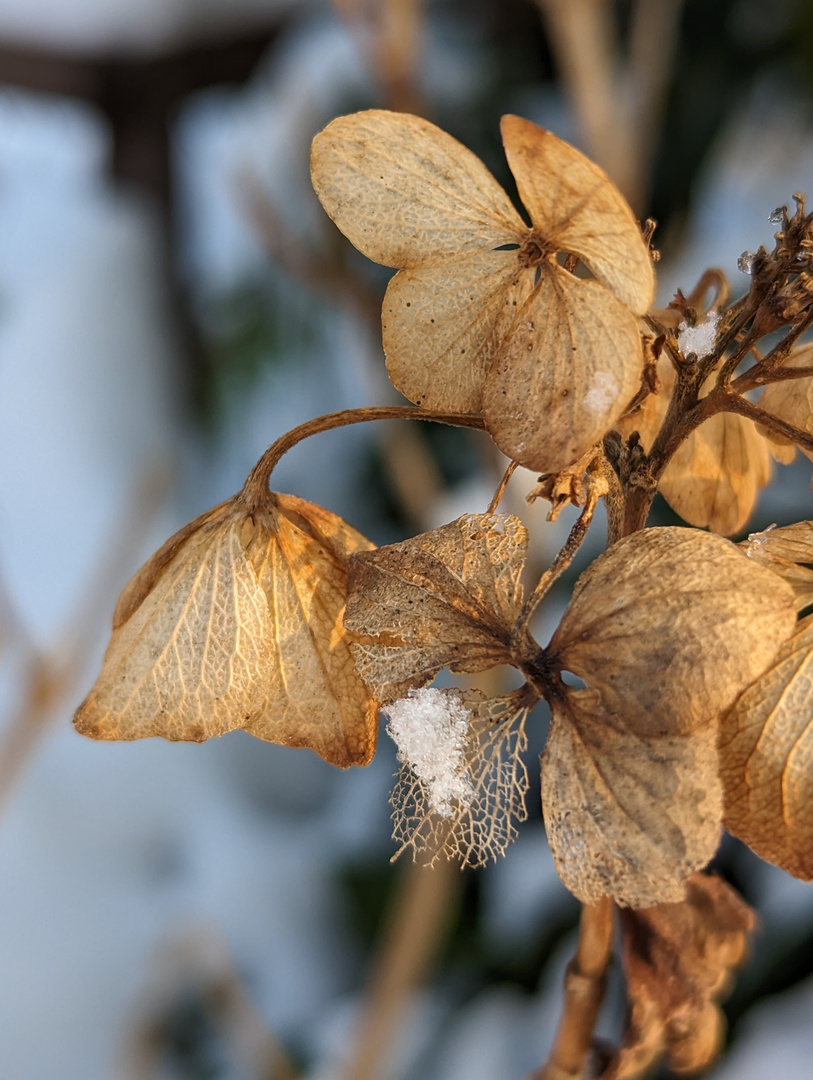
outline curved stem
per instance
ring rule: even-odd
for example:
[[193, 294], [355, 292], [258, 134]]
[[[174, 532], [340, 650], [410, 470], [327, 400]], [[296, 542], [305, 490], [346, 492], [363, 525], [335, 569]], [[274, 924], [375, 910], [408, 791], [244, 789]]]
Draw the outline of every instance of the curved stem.
[[244, 485], [242, 494], [250, 501], [265, 497], [271, 473], [283, 455], [306, 438], [333, 429], [358, 423], [386, 419], [411, 419], [436, 422], [454, 426], [483, 430], [485, 425], [481, 415], [448, 413], [412, 406], [374, 406], [343, 410], [319, 416], [292, 429], [272, 444], [263, 454], [250, 473]]

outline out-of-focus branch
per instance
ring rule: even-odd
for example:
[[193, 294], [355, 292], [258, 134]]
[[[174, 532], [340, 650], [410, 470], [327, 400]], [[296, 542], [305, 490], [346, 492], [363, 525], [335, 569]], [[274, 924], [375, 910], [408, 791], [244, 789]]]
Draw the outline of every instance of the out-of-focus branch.
[[655, 151], [666, 104], [667, 94], [673, 71], [684, 0], [637, 0], [630, 32], [627, 78], [627, 92], [629, 100], [629, 122], [634, 140], [633, 157], [635, 172], [631, 189], [633, 207], [643, 207], [647, 199]]
[[595, 905], [583, 905], [578, 944], [575, 956], [568, 966], [565, 979], [564, 1007], [549, 1061], [528, 1080], [582, 1080], [585, 1065], [591, 1047], [593, 1031], [603, 996], [607, 968], [611, 957], [613, 930], [613, 902], [607, 897]]
[[225, 942], [214, 927], [203, 927], [177, 941], [162, 944], [156, 954], [155, 970], [127, 1037], [116, 1080], [152, 1080], [158, 1073], [167, 1050], [167, 1033], [173, 1013], [190, 992], [194, 993], [207, 1017], [234, 1055], [243, 1075], [261, 1080], [296, 1080], [299, 1074], [285, 1050], [255, 1005], [235, 965]]
[[237, 199], [247, 221], [254, 230], [267, 253], [282, 270], [304, 287], [346, 308], [377, 331], [380, 320], [380, 298], [367, 281], [350, 267], [292, 231], [254, 174], [245, 170], [237, 177], [236, 188]]
[[462, 873], [456, 864], [440, 860], [432, 868], [409, 863], [405, 864], [395, 901], [391, 908], [365, 994], [365, 1004], [355, 1048], [343, 1073], [345, 1080], [379, 1080], [385, 1075], [387, 1055], [397, 1042], [398, 1031], [407, 1016], [410, 999], [425, 980], [449, 921], [462, 885]]
[[630, 165], [629, 127], [618, 114], [619, 100], [617, 73], [619, 48], [612, 10], [607, 0], [537, 0], [547, 26], [562, 81], [574, 108], [592, 157], [604, 168], [627, 197], [632, 176]]
[[564, 86], [572, 102], [591, 156], [606, 170], [640, 216], [644, 211], [651, 175], [652, 163], [672, 72], [683, 0], [636, 0], [626, 53], [619, 40], [611, 0], [536, 0], [546, 22]]
[[364, 62], [378, 88], [383, 106], [393, 110], [423, 115], [425, 110], [417, 84], [416, 74], [422, 39], [423, 9], [422, 0], [333, 0], [334, 6], [345, 23], [351, 36], [356, 39]]
[[15, 618], [17, 644], [22, 646], [25, 671], [20, 703], [4, 729], [0, 743], [0, 814], [4, 808], [23, 769], [35, 750], [58, 706], [67, 699], [84, 667], [98, 629], [98, 613], [120, 585], [134, 557], [146, 526], [150, 521], [163, 495], [164, 482], [155, 471], [150, 471], [138, 485], [134, 499], [128, 504], [126, 519], [119, 522], [105, 549], [110, 555], [108, 562], [95, 577], [90, 594], [84, 597], [81, 610], [71, 622], [70, 632], [65, 634], [64, 642], [52, 655], [43, 653], [27, 637]]

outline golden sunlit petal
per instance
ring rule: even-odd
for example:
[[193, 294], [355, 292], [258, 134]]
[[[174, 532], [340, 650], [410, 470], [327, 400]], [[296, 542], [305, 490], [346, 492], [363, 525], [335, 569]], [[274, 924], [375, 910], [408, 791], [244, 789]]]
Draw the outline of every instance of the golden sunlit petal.
[[720, 731], [721, 772], [724, 788], [724, 823], [727, 829], [750, 846], [759, 856], [804, 880], [813, 880], [813, 709], [813, 616], [804, 619], [764, 675], [745, 691], [732, 710], [724, 717]]
[[739, 532], [751, 516], [760, 490], [768, 482], [771, 472], [771, 457], [767, 441], [762, 437], [751, 420], [732, 413], [718, 413], [696, 428], [678, 448], [663, 474], [659, 490], [672, 509], [692, 525], [709, 528], [716, 533], [727, 536]]
[[233, 500], [197, 519], [164, 545], [127, 586], [117, 606], [113, 632], [97, 682], [77, 712], [75, 722], [78, 732], [99, 739], [136, 739], [157, 735], [172, 740], [201, 741], [241, 726], [262, 705], [270, 669], [268, 647], [271, 625], [266, 598], [241, 542], [245, 517]]
[[312, 142], [311, 175], [314, 188], [327, 213], [359, 251], [375, 261], [398, 268], [432, 267], [462, 261], [468, 256], [514, 242], [528, 231], [504, 191], [479, 159], [455, 139], [427, 121], [412, 115], [373, 109], [334, 119]]
[[644, 315], [654, 299], [654, 274], [651, 260], [637, 223], [626, 201], [604, 172], [576, 149], [551, 133], [524, 119], [509, 115], [502, 118], [501, 127], [505, 152], [521, 198], [531, 218], [536, 234], [554, 251], [567, 251], [577, 254], [601, 282], [635, 313]]
[[465, 263], [397, 273], [389, 283], [382, 310], [382, 337], [391, 381], [408, 399], [425, 407], [475, 413], [481, 409], [483, 385], [495, 353], [515, 313], [533, 287], [533, 274], [518, 268], [515, 251], [495, 252], [470, 257]]
[[273, 632], [268, 641], [270, 669], [266, 700], [260, 713], [244, 726], [246, 731], [266, 740], [296, 747], [308, 747], [336, 766], [366, 765], [373, 757], [377, 735], [377, 706], [355, 670], [343, 621], [346, 598], [346, 559], [352, 552], [370, 549], [373, 545], [336, 515], [291, 495], [271, 494], [271, 512], [255, 511], [261, 527], [249, 550], [272, 613]]
[[518, 313], [503, 339], [485, 383], [482, 409], [490, 435], [504, 453], [528, 468], [548, 473], [561, 472], [608, 432], [639, 386], [644, 362], [637, 319], [597, 281], [580, 281], [559, 268], [544, 268], [539, 283]]

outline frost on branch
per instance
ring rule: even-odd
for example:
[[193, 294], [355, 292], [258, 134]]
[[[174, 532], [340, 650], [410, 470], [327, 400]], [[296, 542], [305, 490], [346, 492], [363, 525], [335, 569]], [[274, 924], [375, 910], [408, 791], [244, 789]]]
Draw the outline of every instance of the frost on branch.
[[529, 778], [521, 756], [527, 745], [524, 726], [529, 707], [521, 692], [485, 701], [468, 693], [430, 688], [411, 691], [409, 696], [386, 707], [388, 730], [397, 743], [402, 764], [391, 798], [393, 809], [393, 836], [399, 847], [395, 857], [411, 847], [415, 860], [430, 864], [440, 857], [459, 860], [465, 866], [477, 867], [501, 855], [516, 835], [516, 824], [527, 817], [525, 801]]
[[[649, 254], [631, 210], [605, 173], [571, 146], [531, 122], [507, 115], [500, 124], [506, 157], [532, 224], [527, 226], [498, 183], [478, 159], [453, 138], [422, 118], [377, 109], [338, 118], [313, 140], [311, 180], [326, 211], [355, 246], [372, 260], [400, 269], [388, 286], [382, 310], [382, 335], [389, 373], [394, 385], [412, 401], [430, 408], [483, 413], [491, 437], [508, 456], [539, 472], [557, 472], [570, 465], [610, 429], [639, 387], [643, 364], [639, 318], [653, 301], [654, 277]], [[569, 272], [556, 261], [560, 251], [578, 257], [594, 276], [589, 280]]]
[[608, 894], [621, 904], [639, 907], [681, 899], [685, 880], [712, 857], [717, 846], [722, 807], [716, 743], [719, 715], [767, 668], [795, 626], [795, 602], [791, 588], [722, 538], [682, 528], [660, 528], [641, 531], [616, 543], [578, 578], [570, 604], [549, 646], [550, 662], [583, 678], [586, 690], [564, 687], [552, 705], [553, 721], [542, 764], [543, 811], [554, 860], [566, 885], [583, 902], [591, 903]]
[[715, 344], [720, 315], [718, 311], [712, 310], [696, 326], [692, 326], [686, 321], [681, 322], [678, 328], [677, 346], [684, 356], [695, 355], [697, 359], [701, 359], [713, 352]]
[[446, 666], [453, 672], [474, 672], [511, 662], [509, 647], [511, 630], [522, 606], [521, 576], [528, 536], [520, 520], [510, 515], [466, 515], [449, 524], [410, 539], [350, 558], [348, 570], [348, 600], [345, 625], [368, 639], [353, 646], [357, 668], [380, 702], [404, 697], [409, 688], [427, 683]]

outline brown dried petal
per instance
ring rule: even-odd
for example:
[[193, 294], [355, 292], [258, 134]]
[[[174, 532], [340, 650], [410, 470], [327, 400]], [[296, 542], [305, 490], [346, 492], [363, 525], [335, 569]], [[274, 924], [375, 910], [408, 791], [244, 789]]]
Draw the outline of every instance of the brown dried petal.
[[483, 385], [497, 349], [516, 312], [533, 286], [533, 274], [517, 266], [516, 251], [491, 251], [469, 257], [464, 264], [398, 272], [390, 281], [382, 307], [382, 339], [391, 381], [408, 399], [427, 408], [444, 409], [475, 413], [481, 409]]
[[[776, 382], [765, 387], [759, 398], [759, 404], [762, 409], [801, 430], [813, 435], [813, 377], [807, 377]], [[808, 343], [793, 350], [783, 366], [789, 368], [813, 366], [813, 343]], [[813, 452], [801, 448], [802, 452], [813, 461]]]
[[410, 687], [423, 685], [445, 667], [453, 671], [479, 671], [510, 661], [509, 638], [523, 601], [520, 579], [528, 537], [522, 522], [510, 515], [466, 515], [447, 525], [399, 543], [352, 557], [348, 567], [348, 601], [345, 625], [353, 631], [382, 638], [354, 646], [357, 667], [381, 702], [404, 696]]
[[570, 465], [606, 433], [632, 398], [640, 382], [643, 362], [638, 320], [598, 282], [579, 280], [558, 267], [543, 267], [539, 283], [520, 310], [499, 348], [484, 387], [483, 412], [489, 432], [504, 453], [526, 467], [543, 472], [555, 473]]
[[797, 600], [797, 609], [801, 610], [813, 604], [813, 566], [803, 564], [813, 564], [813, 522], [805, 521], [777, 529], [773, 526], [761, 532], [750, 534], [747, 540], [739, 544], [749, 558], [767, 567], [784, 579], [794, 590]]
[[294, 747], [309, 747], [332, 764], [342, 767], [367, 764], [374, 754], [377, 736], [377, 706], [355, 668], [343, 622], [347, 592], [347, 558], [354, 552], [369, 550], [373, 545], [338, 516], [294, 496], [277, 494], [271, 496], [273, 509], [266, 516], [255, 510], [259, 528], [248, 550], [273, 616], [272, 665], [264, 707], [243, 728], [257, 737]]
[[75, 726], [81, 734], [103, 739], [135, 739], [158, 735], [168, 739], [201, 741], [241, 726], [262, 704], [271, 667], [267, 643], [272, 627], [267, 602], [241, 541], [246, 514], [232, 500], [196, 519], [167, 542], [142, 568], [123, 592], [115, 611], [113, 631], [99, 679], [75, 714]]
[[730, 971], [742, 962], [757, 921], [753, 912], [723, 880], [696, 873], [687, 884], [686, 898], [682, 903], [664, 904], [642, 911], [622, 911], [623, 955], [631, 1017], [623, 1045], [600, 1080], [633, 1080], [644, 1075], [663, 1053], [668, 1053], [670, 1067], [677, 1073], [698, 1071], [711, 1063], [721, 1047], [725, 1024], [717, 1003], [728, 988]]
[[747, 689], [731, 711], [722, 720], [720, 735], [721, 776], [724, 788], [724, 823], [727, 829], [748, 844], [758, 855], [804, 880], [813, 880], [813, 659], [813, 615], [803, 620], [763, 676]]
[[311, 156], [312, 184], [327, 213], [359, 251], [375, 261], [397, 268], [436, 267], [465, 260], [469, 255], [519, 241], [529, 231], [501, 187], [477, 156], [448, 134], [419, 117], [382, 110], [369, 110], [334, 119], [313, 141]]
[[626, 727], [640, 735], [690, 733], [731, 705], [738, 694], [767, 668], [795, 625], [795, 601], [792, 589], [767, 570], [748, 559], [736, 545], [714, 535], [678, 527], [646, 529], [616, 543], [581, 575], [549, 649], [563, 668], [572, 671], [600, 693], [605, 709], [622, 718]]
[[[311, 746], [334, 764], [367, 763], [375, 746], [375, 706], [353, 668], [342, 626], [346, 558], [350, 551], [370, 547], [367, 541], [333, 514], [291, 496], [269, 494], [266, 505], [248, 509], [239, 496], [201, 516], [169, 540], [143, 567], [124, 590], [116, 609], [113, 632], [100, 677], [74, 717], [78, 732], [101, 739], [133, 739], [158, 735], [167, 739], [200, 741], [242, 726], [274, 741]], [[303, 700], [312, 713], [298, 714], [296, 703]], [[291, 722], [299, 714], [301, 727]]]
[[718, 413], [694, 430], [676, 452], [664, 472], [659, 489], [668, 503], [684, 520], [698, 527], [706, 527], [722, 535], [731, 535], [741, 530], [752, 513], [759, 491], [768, 483], [771, 473], [771, 456], [768, 443], [760, 434], [751, 420], [732, 413]]
[[652, 303], [654, 292], [654, 275], [651, 260], [637, 223], [626, 201], [604, 172], [572, 146], [527, 120], [511, 115], [502, 117], [501, 128], [505, 153], [520, 195], [535, 228], [551, 250], [577, 253], [594, 274], [624, 304], [638, 314], [644, 314]]
[[689, 736], [662, 732], [655, 724], [650, 732], [636, 732], [620, 717], [608, 711], [595, 691], [568, 690], [563, 701], [553, 702], [551, 728], [542, 760], [542, 804], [547, 834], [558, 873], [569, 890], [585, 904], [609, 895], [622, 906], [642, 907], [683, 898], [685, 879], [711, 859], [719, 844], [722, 801], [717, 773], [716, 726], [708, 720]]

